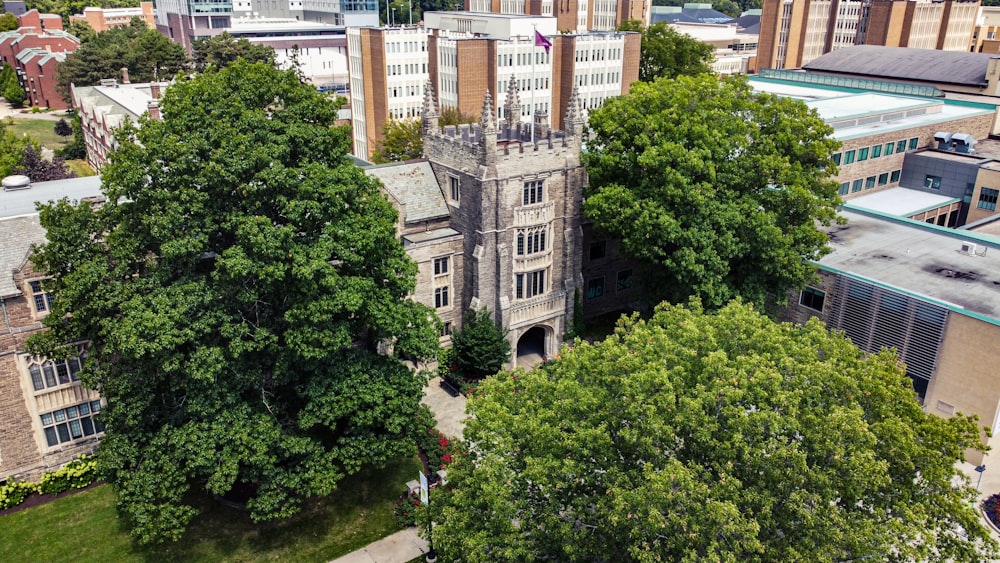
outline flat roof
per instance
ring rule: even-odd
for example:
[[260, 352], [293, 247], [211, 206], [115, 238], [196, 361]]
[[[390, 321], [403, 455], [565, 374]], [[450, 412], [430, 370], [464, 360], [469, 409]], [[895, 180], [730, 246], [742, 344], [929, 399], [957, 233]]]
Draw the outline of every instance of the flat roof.
[[934, 209], [960, 201], [959, 199], [902, 187], [895, 187], [889, 189], [853, 198], [845, 202], [844, 207], [862, 209], [879, 212], [902, 217], [909, 217], [915, 214]]
[[943, 102], [933, 99], [907, 98], [876, 93], [848, 94], [841, 93], [840, 95], [806, 101], [807, 105], [816, 110], [824, 120], [830, 121], [861, 117], [892, 112], [907, 111], [924, 107], [928, 108], [943, 105]]
[[37, 214], [36, 202], [46, 202], [55, 201], [65, 198], [76, 200], [87, 197], [101, 196], [101, 176], [94, 176], [45, 182], [32, 183], [32, 187], [28, 189], [9, 191], [0, 191], [0, 219]]
[[808, 70], [872, 76], [882, 78], [891, 78], [982, 87], [987, 85], [987, 68], [993, 55], [988, 54], [872, 45], [857, 45], [834, 50], [815, 59], [802, 66]]
[[[820, 268], [857, 278], [940, 304], [955, 312], [1000, 325], [1000, 238], [966, 231], [960, 231], [878, 213], [844, 208], [841, 215], [848, 220], [847, 225], [833, 225], [826, 228], [833, 251], [819, 261]], [[975, 254], [961, 252], [963, 241], [978, 245]]]

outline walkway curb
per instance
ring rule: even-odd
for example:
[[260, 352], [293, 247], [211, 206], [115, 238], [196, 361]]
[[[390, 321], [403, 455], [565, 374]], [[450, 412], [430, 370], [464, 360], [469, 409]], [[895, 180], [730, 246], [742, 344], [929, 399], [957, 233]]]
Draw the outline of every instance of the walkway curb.
[[427, 541], [418, 536], [417, 527], [410, 527], [390, 535], [363, 548], [331, 561], [331, 563], [406, 563], [427, 553], [429, 549]]

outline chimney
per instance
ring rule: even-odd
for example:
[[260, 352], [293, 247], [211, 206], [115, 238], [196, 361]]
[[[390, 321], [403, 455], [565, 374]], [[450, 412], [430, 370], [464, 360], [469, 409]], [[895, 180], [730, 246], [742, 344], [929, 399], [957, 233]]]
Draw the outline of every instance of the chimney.
[[150, 83], [150, 90], [151, 96], [153, 100], [158, 100], [160, 96], [160, 84], [156, 81]]
[[160, 121], [161, 117], [158, 100], [150, 100], [147, 107], [148, 112], [151, 120]]
[[130, 84], [129, 75], [127, 67], [123, 67], [121, 68], [122, 78], [122, 84]]

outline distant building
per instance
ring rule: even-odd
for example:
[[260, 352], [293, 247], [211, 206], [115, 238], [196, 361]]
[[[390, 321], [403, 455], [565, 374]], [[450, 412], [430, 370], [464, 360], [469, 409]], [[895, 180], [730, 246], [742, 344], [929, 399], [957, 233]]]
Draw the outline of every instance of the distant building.
[[10, 64], [14, 69], [28, 100], [32, 105], [54, 109], [65, 109], [69, 107], [56, 90], [56, 65], [79, 46], [79, 39], [62, 30], [38, 31], [33, 27], [0, 33], [0, 61]]
[[87, 160], [91, 167], [98, 171], [103, 167], [110, 152], [117, 148], [114, 131], [128, 120], [134, 123], [145, 113], [149, 113], [151, 118], [160, 119], [158, 103], [162, 90], [168, 86], [162, 83], [128, 84], [119, 84], [115, 79], [106, 79], [98, 86], [77, 87], [71, 84], [71, 94], [74, 107], [80, 117], [87, 151]]
[[972, 139], [985, 139], [992, 132], [997, 114], [997, 105], [945, 99], [942, 92], [933, 87], [787, 71], [765, 71], [749, 80], [755, 90], [801, 99], [834, 129], [833, 137], [844, 144], [832, 157], [839, 169], [835, 180], [840, 183], [840, 196], [846, 200], [869, 193], [899, 186], [903, 171], [904, 157], [912, 151], [938, 145], [934, 135], [942, 131], [961, 133]]
[[652, 4], [651, 0], [488, 0], [465, 0], [464, 7], [465, 12], [484, 13], [519, 16], [540, 16], [556, 18], [556, 28], [559, 33], [584, 33], [588, 31], [616, 31], [626, 20], [637, 20], [648, 26], [650, 22]]
[[843, 48], [821, 56], [802, 66], [808, 73], [881, 80], [933, 86], [943, 91], [988, 96], [1000, 96], [1000, 58], [993, 55], [978, 53], [864, 45]]
[[153, 1], [142, 1], [138, 7], [114, 8], [85, 7], [82, 14], [72, 15], [69, 19], [71, 24], [78, 21], [86, 23], [95, 31], [99, 33], [108, 29], [128, 26], [134, 18], [138, 18], [145, 22], [148, 27], [155, 29], [156, 25]]
[[276, 62], [283, 67], [289, 67], [294, 59], [302, 76], [315, 85], [346, 84], [348, 80], [347, 49], [347, 39], [344, 27], [326, 23], [309, 22], [286, 18], [239, 17], [233, 19], [231, 26], [224, 31], [238, 39], [245, 39], [251, 43], [269, 46], [275, 50]]
[[726, 14], [713, 9], [711, 3], [686, 3], [681, 6], [652, 6], [651, 11], [651, 23], [688, 24], [727, 24], [736, 22], [736, 19]]
[[63, 31], [64, 28], [61, 16], [54, 14], [43, 14], [38, 12], [38, 10], [32, 9], [18, 16], [19, 29], [31, 30], [36, 33], [40, 33], [56, 31]]
[[78, 455], [93, 452], [103, 429], [95, 416], [105, 404], [97, 393], [82, 387], [77, 376], [86, 348], [82, 343], [72, 343], [77, 355], [66, 360], [55, 361], [26, 353], [26, 341], [43, 329], [42, 319], [48, 314], [52, 299], [42, 286], [47, 275], [36, 271], [29, 259], [32, 246], [45, 243], [45, 231], [40, 225], [34, 202], [68, 198], [75, 200], [100, 196], [100, 176], [34, 184], [31, 189], [14, 192], [0, 192], [0, 283], [0, 306], [3, 310], [0, 332], [0, 481], [11, 479], [37, 479], [43, 472], [57, 469]]
[[3, 12], [12, 14], [18, 17], [28, 11], [24, 1], [20, 0], [6, 0], [2, 2]]
[[855, 45], [872, 45], [968, 52], [980, 0], [946, 0], [935, 2], [918, 0], [764, 0], [760, 25], [760, 45], [755, 69], [786, 69], [799, 68], [824, 54]]
[[755, 32], [748, 32], [738, 24], [736, 20], [731, 18], [729, 23], [698, 23], [678, 22], [669, 24], [677, 31], [713, 46], [714, 50], [714, 58], [711, 64], [712, 70], [718, 75], [745, 74], [749, 72], [751, 60], [756, 56], [759, 38]]
[[[425, 27], [377, 28], [348, 29], [348, 43], [354, 147], [354, 155], [369, 159], [381, 137], [382, 128], [389, 120], [418, 117], [421, 111], [423, 86], [429, 79], [439, 93], [440, 108], [454, 108], [467, 117], [477, 115], [484, 92], [489, 91], [496, 103], [497, 118], [503, 118], [508, 82], [513, 75], [521, 94], [519, 119], [528, 123], [541, 113], [547, 122], [551, 114], [553, 128], [561, 129], [571, 94], [576, 87], [585, 112], [598, 107], [608, 98], [627, 93], [630, 84], [638, 78], [639, 34], [628, 32], [557, 34], [555, 18], [460, 12], [425, 12]], [[535, 30], [552, 42], [550, 50], [536, 44]]]

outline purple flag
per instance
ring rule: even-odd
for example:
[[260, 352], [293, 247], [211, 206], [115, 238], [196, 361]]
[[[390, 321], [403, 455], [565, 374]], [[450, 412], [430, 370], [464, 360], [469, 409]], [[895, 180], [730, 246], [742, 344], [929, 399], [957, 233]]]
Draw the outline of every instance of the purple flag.
[[539, 47], [544, 47], [546, 53], [548, 54], [550, 49], [552, 45], [550, 41], [536, 30], [535, 33], [535, 37], [534, 46]]

